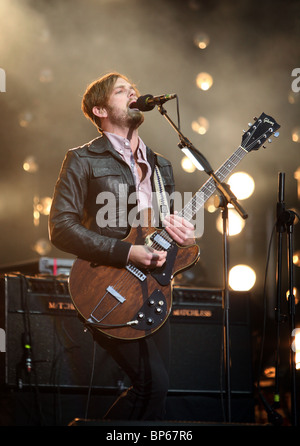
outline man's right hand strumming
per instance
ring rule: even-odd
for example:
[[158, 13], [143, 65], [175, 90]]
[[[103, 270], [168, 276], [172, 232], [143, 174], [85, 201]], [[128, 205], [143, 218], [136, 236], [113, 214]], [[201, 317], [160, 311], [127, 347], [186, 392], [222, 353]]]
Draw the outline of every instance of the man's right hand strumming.
[[160, 267], [164, 264], [166, 260], [167, 252], [165, 251], [159, 251], [155, 250], [151, 247], [144, 245], [133, 245], [130, 250], [128, 261], [132, 263], [138, 267], [150, 269]]

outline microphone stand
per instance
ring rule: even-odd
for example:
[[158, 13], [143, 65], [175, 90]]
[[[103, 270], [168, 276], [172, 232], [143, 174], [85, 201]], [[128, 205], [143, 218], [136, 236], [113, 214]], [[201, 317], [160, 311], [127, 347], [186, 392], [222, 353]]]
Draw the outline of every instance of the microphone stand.
[[226, 183], [222, 183], [215, 174], [207, 159], [203, 156], [181, 132], [175, 124], [170, 118], [162, 105], [158, 105], [158, 110], [166, 119], [177, 133], [179, 137], [180, 141], [178, 145], [180, 149], [187, 147], [196, 160], [201, 164], [205, 172], [214, 180], [216, 187], [221, 194], [219, 207], [222, 207], [223, 229], [223, 288], [222, 305], [224, 312], [224, 330], [223, 334], [224, 352], [224, 362], [226, 382], [227, 402], [227, 421], [231, 423], [231, 376], [230, 337], [230, 330], [229, 311], [230, 307], [229, 298], [228, 273], [228, 241], [227, 237], [228, 233], [228, 204], [232, 204], [241, 217], [246, 219], [248, 216], [238, 202], [236, 197], [232, 192], [230, 188]]
[[[275, 386], [274, 403], [278, 406], [280, 401], [279, 390], [279, 369], [279, 357], [280, 325], [285, 319], [284, 315], [281, 315], [281, 303], [282, 267], [282, 245], [283, 233], [287, 232], [288, 250], [287, 256], [288, 274], [289, 296], [288, 295], [289, 313], [290, 331], [292, 336], [295, 328], [295, 298], [293, 290], [294, 289], [293, 266], [293, 227], [295, 216], [293, 212], [285, 209], [284, 194], [285, 196], [285, 174], [281, 171], [278, 176], [278, 191], [277, 214], [277, 221], [276, 223], [278, 236], [277, 239], [277, 272], [276, 276], [277, 296], [277, 305], [275, 312], [277, 327], [277, 348], [275, 368]], [[291, 419], [292, 425], [297, 426], [296, 391], [296, 380], [295, 357], [294, 353], [291, 348], [290, 353], [291, 392]]]

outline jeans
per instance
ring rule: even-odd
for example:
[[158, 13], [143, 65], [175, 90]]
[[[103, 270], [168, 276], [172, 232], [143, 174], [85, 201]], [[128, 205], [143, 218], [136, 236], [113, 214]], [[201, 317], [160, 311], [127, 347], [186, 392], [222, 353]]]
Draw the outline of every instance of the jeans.
[[112, 357], [130, 378], [132, 386], [125, 391], [114, 403], [105, 415], [105, 419], [110, 420], [163, 420], [165, 413], [166, 396], [168, 391], [169, 381], [168, 371], [169, 367], [170, 333], [169, 321], [167, 320], [162, 327], [151, 335], [138, 340], [125, 341], [107, 337], [99, 332], [94, 333], [94, 338]]

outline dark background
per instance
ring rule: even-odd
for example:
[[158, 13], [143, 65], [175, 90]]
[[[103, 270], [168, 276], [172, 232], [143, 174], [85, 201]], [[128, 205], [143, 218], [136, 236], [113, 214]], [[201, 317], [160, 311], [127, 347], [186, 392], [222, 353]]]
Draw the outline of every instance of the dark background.
[[[237, 149], [244, 129], [262, 112], [272, 115], [281, 126], [280, 137], [265, 149], [248, 154], [238, 168], [254, 176], [255, 192], [243, 205], [249, 214], [244, 231], [230, 240], [232, 265], [245, 262], [255, 269], [257, 276], [255, 291], [260, 291], [263, 279], [267, 245], [273, 223], [277, 197], [277, 177], [279, 171], [286, 174], [286, 202], [288, 207], [298, 208], [297, 183], [294, 174], [299, 164], [299, 143], [292, 142], [292, 132], [299, 124], [299, 94], [293, 95], [294, 104], [289, 102], [293, 69], [299, 67], [299, 1], [214, 1], [73, 0], [65, 1], [3, 0], [1, 4], [1, 53], [0, 66], [6, 71], [6, 91], [0, 94], [1, 125], [0, 130], [1, 176], [0, 183], [1, 265], [26, 261], [37, 256], [35, 249], [37, 240], [44, 240], [42, 253], [50, 256], [69, 257], [48, 245], [47, 217], [41, 214], [38, 227], [33, 225], [33, 197], [51, 197], [63, 158], [67, 149], [84, 143], [97, 136], [95, 127], [83, 117], [80, 107], [82, 94], [89, 83], [106, 72], [115, 70], [124, 73], [135, 81], [142, 94], [178, 93], [179, 99], [181, 130], [208, 159], [215, 170]], [[174, 165], [177, 187], [180, 192], [196, 192], [207, 178], [203, 172], [185, 173], [180, 166], [182, 155], [177, 147], [178, 137], [161, 115], [155, 110], [148, 114], [140, 133], [147, 144], [170, 159]], [[196, 282], [203, 281], [203, 269], [207, 273], [206, 280], [217, 286], [222, 284], [222, 239], [215, 226], [216, 215], [205, 212], [204, 235], [200, 240], [201, 262], [195, 270]], [[209, 91], [199, 91], [195, 82], [197, 74], [202, 71], [210, 73], [215, 82]], [[191, 122], [204, 115], [211, 123], [208, 132], [202, 136], [192, 131]], [[211, 42], [205, 50], [198, 49], [193, 41], [197, 32], [206, 32]], [[32, 155], [38, 165], [38, 170], [34, 175], [23, 170], [23, 161]], [[169, 115], [177, 123], [176, 104], [174, 100], [166, 105]], [[295, 248], [299, 248], [297, 227]], [[25, 116], [25, 126], [19, 123]]]
[[[255, 193], [242, 204], [250, 216], [242, 233], [230, 238], [230, 266], [240, 263], [249, 264], [256, 272], [257, 278], [251, 297], [254, 308], [262, 309], [264, 279], [268, 246], [275, 219], [278, 185], [278, 172], [285, 172], [285, 206], [299, 211], [299, 198], [294, 173], [300, 167], [299, 142], [292, 141], [292, 133], [299, 125], [299, 94], [291, 92], [292, 70], [300, 66], [300, 2], [296, 0], [233, 1], [169, 0], [2, 0], [0, 7], [0, 66], [6, 72], [6, 91], [0, 93], [0, 171], [0, 205], [1, 247], [0, 266], [25, 262], [43, 256], [66, 258], [71, 257], [50, 246], [48, 238], [47, 216], [41, 215], [36, 226], [33, 222], [33, 197], [51, 197], [63, 158], [68, 149], [82, 144], [98, 136], [95, 127], [83, 117], [80, 107], [83, 92], [90, 82], [109, 71], [118, 71], [132, 78], [142, 94], [177, 93], [179, 99], [181, 130], [208, 159], [215, 170], [239, 147], [243, 129], [263, 112], [272, 116], [281, 125], [280, 136], [264, 149], [248, 154], [237, 169], [251, 174], [255, 182]], [[178, 139], [176, 134], [160, 114], [155, 110], [146, 114], [140, 135], [152, 149], [172, 160], [178, 191], [196, 192], [207, 178], [204, 172], [185, 173], [180, 166], [182, 155], [177, 147]], [[198, 241], [201, 251], [201, 260], [188, 275], [178, 278], [178, 285], [222, 287], [222, 238], [215, 225], [218, 212], [211, 214], [205, 211], [204, 235]], [[276, 294], [276, 237], [271, 252], [267, 292], [267, 316], [273, 319]], [[213, 75], [214, 85], [207, 91], [198, 90], [195, 82], [197, 74], [204, 71]], [[202, 136], [192, 131], [191, 122], [204, 115], [211, 123], [208, 132]], [[195, 47], [194, 38], [200, 31], [208, 34], [210, 42], [205, 51]], [[34, 173], [25, 172], [22, 165], [27, 157], [34, 157], [39, 169]], [[176, 122], [176, 102], [165, 104], [169, 114]], [[300, 250], [299, 225], [295, 225], [295, 250]], [[299, 267], [295, 267], [295, 285], [299, 287]], [[284, 287], [286, 283], [286, 272], [284, 267]], [[42, 250], [37, 253], [37, 243]]]

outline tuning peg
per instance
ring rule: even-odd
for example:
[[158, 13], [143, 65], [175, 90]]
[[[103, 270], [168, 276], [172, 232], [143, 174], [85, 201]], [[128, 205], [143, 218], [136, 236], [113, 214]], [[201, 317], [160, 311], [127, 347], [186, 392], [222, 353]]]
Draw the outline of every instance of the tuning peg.
[[268, 142], [271, 143], [272, 141], [271, 137], [270, 139], [269, 137]]
[[278, 132], [276, 132], [272, 135], [277, 138], [278, 137], [280, 133]]
[[250, 122], [249, 121], [248, 126], [252, 126], [252, 123]]
[[257, 121], [257, 117], [252, 118], [255, 120], [253, 121]]

